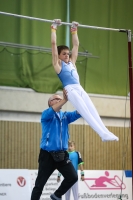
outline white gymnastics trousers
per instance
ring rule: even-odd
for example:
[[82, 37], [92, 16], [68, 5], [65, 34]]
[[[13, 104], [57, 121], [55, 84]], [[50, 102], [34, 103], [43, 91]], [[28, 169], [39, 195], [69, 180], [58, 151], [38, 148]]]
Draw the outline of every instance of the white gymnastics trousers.
[[106, 128], [99, 115], [97, 111], [90, 98], [81, 85], [77, 84], [72, 84], [70, 85], [65, 86], [65, 90], [67, 90], [68, 99], [72, 104], [78, 112], [91, 127], [97, 134], [101, 137], [102, 141], [111, 141], [115, 140], [117, 141], [120, 139], [116, 136]]
[[65, 194], [65, 200], [72, 200], [70, 199], [71, 189], [73, 194], [73, 199], [76, 200], [78, 200], [78, 180]]

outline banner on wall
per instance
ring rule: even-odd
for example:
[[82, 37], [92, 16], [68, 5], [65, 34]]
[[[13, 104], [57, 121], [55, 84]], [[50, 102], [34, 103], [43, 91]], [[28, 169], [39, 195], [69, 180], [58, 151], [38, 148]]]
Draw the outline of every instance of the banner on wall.
[[0, 171], [0, 200], [30, 200], [31, 188], [31, 184], [29, 174], [29, 170], [19, 170], [15, 169], [11, 170], [7, 169], [8, 170], [2, 169]]
[[[108, 199], [109, 200], [113, 200], [120, 199], [120, 195], [122, 200], [132, 200], [132, 181], [131, 174], [129, 177], [128, 173], [123, 172], [125, 171], [118, 170], [84, 170], [85, 174], [85, 181], [81, 181], [80, 178], [80, 171], [78, 171], [78, 175], [79, 179], [78, 183], [79, 185], [79, 200], [82, 199], [82, 200], [91, 199], [97, 200], [98, 199], [104, 200]], [[59, 187], [60, 183], [57, 183], [57, 178], [58, 172], [56, 169], [49, 179], [44, 187], [40, 200], [50, 200], [50, 195]], [[37, 175], [38, 170], [30, 170], [31, 184], [31, 188], [33, 189]], [[74, 200], [72, 191], [70, 199]], [[65, 196], [63, 194], [63, 200], [65, 200]], [[61, 182], [63, 179], [63, 177], [61, 177]]]

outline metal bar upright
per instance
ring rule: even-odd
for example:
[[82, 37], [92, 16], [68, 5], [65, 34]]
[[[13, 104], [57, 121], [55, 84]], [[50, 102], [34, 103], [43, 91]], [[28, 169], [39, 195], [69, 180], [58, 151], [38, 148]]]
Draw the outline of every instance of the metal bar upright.
[[[129, 30], [127, 31], [128, 39], [128, 54], [129, 70], [129, 78], [130, 94], [130, 112], [131, 128], [131, 148], [132, 164], [132, 175], [133, 173], [133, 78], [132, 63], [132, 54], [131, 43], [132, 33], [131, 35], [131, 30]], [[132, 176], [132, 200], [133, 198], [133, 174]]]

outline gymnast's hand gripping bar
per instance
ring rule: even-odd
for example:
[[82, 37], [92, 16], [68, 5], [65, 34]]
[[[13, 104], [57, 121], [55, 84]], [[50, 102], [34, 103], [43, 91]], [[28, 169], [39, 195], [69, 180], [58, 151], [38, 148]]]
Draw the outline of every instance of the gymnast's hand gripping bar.
[[[0, 14], [11, 16], [22, 18], [28, 19], [31, 20], [35, 20], [45, 22], [53, 23], [55, 21], [51, 20], [50, 20], [38, 18], [27, 16], [20, 15], [11, 13], [3, 12], [0, 11]], [[87, 28], [94, 29], [107, 30], [112, 31], [123, 32], [127, 32], [127, 30], [125, 29], [118, 29], [110, 28], [102, 27], [92, 26], [79, 24], [78, 27]], [[63, 25], [67, 25], [71, 26], [72, 24], [73, 23], [61, 22]]]

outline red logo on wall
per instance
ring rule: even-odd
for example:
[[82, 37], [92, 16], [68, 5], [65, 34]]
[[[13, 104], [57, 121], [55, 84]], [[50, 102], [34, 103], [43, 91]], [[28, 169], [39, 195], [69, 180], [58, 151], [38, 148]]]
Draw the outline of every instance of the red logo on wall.
[[17, 178], [17, 182], [20, 187], [24, 187], [26, 184], [26, 182], [25, 178], [24, 178], [20, 176], [20, 177]]

